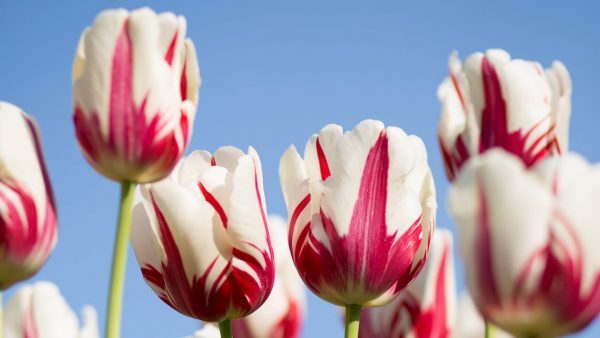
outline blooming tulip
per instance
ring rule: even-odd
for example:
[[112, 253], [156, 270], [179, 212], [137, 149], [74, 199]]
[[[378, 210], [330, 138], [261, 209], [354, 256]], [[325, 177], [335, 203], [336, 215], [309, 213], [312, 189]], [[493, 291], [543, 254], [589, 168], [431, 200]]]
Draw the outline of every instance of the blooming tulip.
[[27, 279], [37, 272], [46, 261], [57, 240], [57, 223], [54, 199], [43, 157], [40, 137], [34, 120], [12, 104], [0, 101], [0, 290], [4, 290], [17, 282]]
[[448, 177], [452, 181], [465, 161], [472, 156], [495, 147], [500, 147], [520, 157], [527, 166], [533, 165], [548, 155], [559, 154], [566, 151], [568, 147], [568, 128], [570, 113], [571, 81], [568, 72], [562, 63], [554, 62], [551, 69], [543, 70], [539, 63], [510, 58], [509, 54], [502, 50], [488, 50], [485, 55], [481, 53], [475, 53], [468, 58], [463, 66], [455, 53], [451, 54], [449, 63], [450, 75], [439, 87], [438, 96], [442, 105], [442, 111], [439, 127], [439, 141]]
[[200, 79], [194, 44], [186, 37], [186, 20], [171, 13], [154, 14], [148, 7], [130, 12], [121, 9], [104, 11], [99, 14], [91, 28], [87, 28], [82, 34], [76, 54], [73, 69], [74, 122], [78, 141], [87, 160], [100, 174], [117, 181], [152, 182], [167, 176], [182, 155], [190, 137], [197, 104]]
[[280, 177], [289, 217], [289, 245], [295, 265], [306, 285], [320, 297], [334, 304], [370, 306], [387, 303], [411, 282], [423, 266], [429, 246], [429, 238], [434, 225], [436, 206], [434, 185], [424, 145], [417, 136], [407, 136], [400, 128], [386, 127], [379, 121], [367, 120], [358, 124], [352, 131], [344, 133], [339, 125], [329, 125], [308, 139], [303, 160], [292, 145], [282, 157], [280, 164]]
[[[471, 298], [467, 293], [460, 298], [458, 303], [457, 312], [458, 317], [452, 335], [453, 338], [480, 338], [484, 337], [485, 329], [485, 324], [483, 319], [477, 310]], [[514, 337], [502, 330], [495, 327], [493, 337], [496, 338], [515, 338]]]
[[131, 238], [134, 250], [145, 280], [163, 301], [182, 314], [205, 321], [213, 322], [239, 318], [248, 315], [262, 305], [271, 291], [274, 280], [274, 258], [267, 223], [261, 164], [257, 154], [251, 147], [247, 155], [234, 147], [222, 147], [212, 155], [205, 151], [196, 151], [182, 161], [169, 177], [159, 182], [142, 186], [133, 211], [133, 227]]
[[359, 338], [374, 338], [378, 337], [397, 338], [409, 337], [418, 338], [449, 338], [455, 321], [456, 301], [456, 293], [452, 249], [452, 236], [450, 232], [439, 228], [433, 237], [431, 248], [425, 266], [416, 279], [390, 303], [381, 307], [365, 309], [362, 314]]
[[99, 338], [96, 310], [92, 307], [87, 305], [83, 310], [83, 325], [80, 329], [79, 321], [56, 286], [49, 282], [37, 282], [37, 283], [20, 288], [9, 302], [5, 310], [4, 333], [4, 338]]
[[581, 158], [575, 155], [549, 158], [528, 170], [518, 158], [501, 150], [494, 150], [469, 161], [461, 171], [449, 193], [449, 206], [458, 225], [460, 252], [466, 268], [468, 287], [475, 303], [485, 319], [518, 337], [558, 337], [574, 332], [586, 326], [600, 312], [600, 255], [598, 255], [597, 240], [600, 236], [600, 219], [597, 203], [600, 198], [600, 166], [591, 167]]
[[293, 264], [287, 245], [287, 226], [284, 220], [278, 216], [270, 216], [268, 220], [275, 257], [276, 274], [273, 289], [268, 299], [259, 309], [247, 317], [233, 321], [233, 337], [238, 338], [298, 338], [300, 334], [306, 305], [304, 287]]

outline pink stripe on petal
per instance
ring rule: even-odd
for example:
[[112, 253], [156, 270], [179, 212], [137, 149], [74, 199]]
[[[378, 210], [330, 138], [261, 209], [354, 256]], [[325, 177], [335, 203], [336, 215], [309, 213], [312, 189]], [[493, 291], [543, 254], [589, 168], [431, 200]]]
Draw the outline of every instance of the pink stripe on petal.
[[177, 40], [179, 32], [177, 29], [171, 41], [168, 49], [165, 55], [165, 61], [171, 66], [173, 61], [175, 49], [177, 44]]

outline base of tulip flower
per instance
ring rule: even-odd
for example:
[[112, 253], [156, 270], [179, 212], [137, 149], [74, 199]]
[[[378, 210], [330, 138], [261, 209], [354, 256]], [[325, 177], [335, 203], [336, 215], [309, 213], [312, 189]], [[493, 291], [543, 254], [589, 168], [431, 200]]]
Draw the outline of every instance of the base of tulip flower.
[[494, 328], [492, 324], [487, 321], [485, 321], [485, 338], [492, 338], [494, 335]]
[[132, 182], [121, 182], [121, 189], [120, 206], [116, 237], [114, 246], [112, 267], [109, 296], [106, 320], [106, 338], [120, 338], [121, 317], [126, 263], [127, 257], [127, 249], [131, 227], [132, 213], [132, 204], [136, 184]]
[[221, 338], [232, 338], [232, 326], [231, 321], [230, 319], [226, 319], [220, 322], [219, 323], [219, 327]]
[[360, 314], [362, 306], [355, 304], [346, 305], [346, 315], [345, 338], [357, 338], [359, 331], [359, 326]]

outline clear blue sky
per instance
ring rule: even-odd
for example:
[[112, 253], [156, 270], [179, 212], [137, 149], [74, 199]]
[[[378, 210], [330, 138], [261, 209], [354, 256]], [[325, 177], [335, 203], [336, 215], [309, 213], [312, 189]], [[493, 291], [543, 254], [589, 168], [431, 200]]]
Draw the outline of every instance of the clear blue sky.
[[[506, 48], [514, 57], [537, 60], [548, 66], [553, 59], [562, 60], [570, 70], [574, 83], [571, 147], [593, 162], [600, 162], [600, 66], [600, 1], [503, 1], [495, 4], [485, 1], [414, 1], [408, 6], [394, 2], [310, 1], [238, 1], [24, 1], [0, 0], [0, 99], [15, 103], [40, 121], [50, 173], [58, 199], [60, 223], [59, 243], [49, 262], [34, 279], [47, 279], [58, 283], [74, 309], [88, 303], [97, 307], [103, 321], [117, 208], [118, 185], [101, 177], [87, 165], [77, 146], [71, 121], [71, 63], [80, 33], [101, 9], [124, 6], [131, 9], [147, 5], [158, 11], [170, 10], [188, 17], [188, 34], [196, 43], [203, 79], [200, 104], [190, 149], [214, 150], [219, 146], [229, 144], [244, 148], [252, 144], [262, 157], [268, 212], [286, 214], [277, 174], [279, 157], [292, 142], [302, 148], [308, 136], [328, 123], [337, 123], [348, 129], [364, 118], [376, 118], [423, 138], [428, 148], [439, 196], [438, 226], [455, 230], [445, 211], [446, 182], [436, 142], [436, 134], [439, 106], [435, 93], [438, 84], [446, 76], [447, 55], [456, 48], [462, 56], [492, 47]], [[123, 338], [173, 338], [189, 334], [198, 326], [196, 322], [173, 311], [159, 300], [144, 283], [131, 251], [128, 263]], [[309, 299], [309, 318], [303, 337], [325, 338], [342, 336], [340, 316], [334, 307], [311, 295]], [[577, 337], [600, 337], [600, 321]]]

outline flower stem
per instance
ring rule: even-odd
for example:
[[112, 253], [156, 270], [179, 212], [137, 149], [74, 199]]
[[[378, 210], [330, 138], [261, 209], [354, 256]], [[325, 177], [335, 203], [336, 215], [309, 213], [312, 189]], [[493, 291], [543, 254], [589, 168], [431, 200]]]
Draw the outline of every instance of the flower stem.
[[493, 338], [494, 336], [494, 327], [487, 321], [485, 321], [485, 338]]
[[132, 204], [135, 187], [135, 183], [131, 182], [122, 182], [121, 187], [120, 206], [116, 237], [114, 246], [110, 288], [106, 320], [106, 338], [120, 338], [121, 317], [127, 254], [128, 243], [131, 226], [132, 208]]
[[360, 317], [361, 305], [351, 304], [346, 306], [346, 321], [345, 334], [345, 338], [357, 338], [359, 331], [359, 321]]
[[232, 328], [231, 321], [230, 319], [226, 319], [220, 322], [219, 323], [219, 327], [221, 338], [232, 338]]

